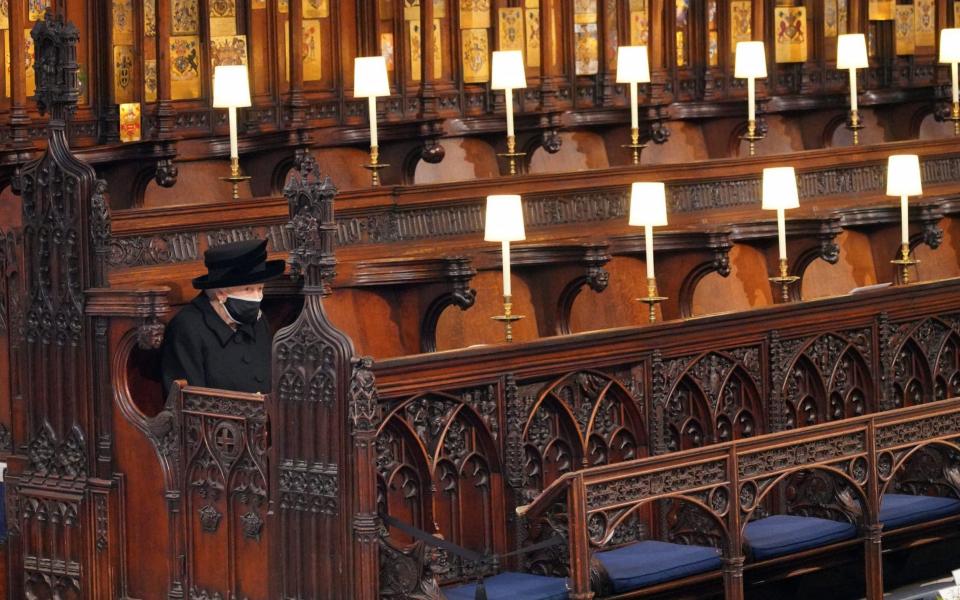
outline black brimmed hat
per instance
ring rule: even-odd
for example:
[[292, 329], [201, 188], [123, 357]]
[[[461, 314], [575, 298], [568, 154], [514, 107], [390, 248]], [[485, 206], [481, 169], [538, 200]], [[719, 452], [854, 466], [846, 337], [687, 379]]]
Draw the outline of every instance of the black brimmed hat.
[[265, 281], [283, 273], [285, 266], [284, 260], [267, 260], [266, 240], [253, 240], [236, 242], [209, 248], [204, 252], [204, 263], [208, 270], [208, 274], [192, 279], [193, 287], [200, 290], [248, 285]]

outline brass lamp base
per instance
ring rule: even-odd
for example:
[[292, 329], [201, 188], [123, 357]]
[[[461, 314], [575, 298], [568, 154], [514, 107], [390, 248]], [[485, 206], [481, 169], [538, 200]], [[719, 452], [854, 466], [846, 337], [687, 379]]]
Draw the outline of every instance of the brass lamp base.
[[781, 289], [781, 298], [783, 302], [789, 302], [790, 298], [789, 290], [792, 284], [799, 280], [798, 276], [788, 274], [788, 265], [786, 259], [780, 259], [779, 264], [779, 275], [775, 277], [770, 277], [769, 280], [773, 283], [779, 285]]
[[859, 145], [859, 130], [864, 128], [864, 126], [860, 120], [859, 111], [850, 111], [850, 120], [846, 126], [852, 132], [853, 138], [853, 145]]
[[526, 152], [516, 152], [516, 143], [515, 136], [507, 136], [507, 152], [501, 153], [497, 153], [497, 156], [508, 159], [509, 169], [509, 175], [517, 175], [517, 159], [526, 155]]
[[656, 323], [656, 309], [657, 305], [669, 298], [663, 296], [659, 296], [657, 291], [656, 278], [649, 278], [647, 289], [648, 293], [647, 297], [638, 298], [637, 300], [648, 305], [648, 314], [650, 323]]
[[951, 111], [950, 115], [945, 119], [953, 122], [954, 130], [954, 135], [956, 136], [960, 135], [960, 103], [952, 103]]
[[238, 158], [232, 157], [231, 160], [231, 172], [230, 176], [218, 178], [222, 181], [230, 182], [232, 186], [232, 200], [239, 200], [239, 193], [238, 188], [240, 183], [250, 180], [251, 176], [240, 175], [239, 163]]
[[622, 148], [628, 148], [632, 150], [632, 165], [639, 165], [641, 152], [648, 145], [639, 143], [639, 130], [636, 128], [631, 128], [631, 143], [621, 145]]
[[380, 185], [379, 170], [389, 167], [391, 165], [384, 163], [379, 163], [378, 160], [379, 156], [378, 147], [372, 146], [370, 150], [370, 163], [361, 165], [364, 168], [371, 171], [371, 184], [374, 188]]
[[909, 268], [919, 263], [920, 261], [910, 257], [910, 249], [909, 244], [902, 244], [900, 250], [901, 257], [898, 259], [891, 260], [891, 263], [900, 266], [900, 284], [905, 285], [910, 283]]
[[739, 137], [741, 140], [745, 140], [749, 142], [749, 156], [755, 156], [755, 145], [757, 141], [764, 139], [765, 135], [757, 133], [757, 125], [756, 120], [748, 120], [748, 126], [747, 133]]
[[513, 322], [523, 319], [524, 315], [515, 315], [511, 313], [512, 305], [512, 296], [504, 296], [504, 314], [500, 315], [492, 316], [491, 319], [503, 323], [505, 328], [505, 341], [510, 344], [513, 340], [512, 331], [512, 326]]

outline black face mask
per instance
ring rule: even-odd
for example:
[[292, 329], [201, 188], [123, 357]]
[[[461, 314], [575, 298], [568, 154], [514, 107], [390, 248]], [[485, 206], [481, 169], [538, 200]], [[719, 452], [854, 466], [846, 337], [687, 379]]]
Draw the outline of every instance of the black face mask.
[[248, 300], [231, 297], [227, 297], [223, 305], [230, 317], [239, 323], [243, 324], [252, 325], [256, 323], [259, 317], [260, 311], [260, 301], [256, 300]]

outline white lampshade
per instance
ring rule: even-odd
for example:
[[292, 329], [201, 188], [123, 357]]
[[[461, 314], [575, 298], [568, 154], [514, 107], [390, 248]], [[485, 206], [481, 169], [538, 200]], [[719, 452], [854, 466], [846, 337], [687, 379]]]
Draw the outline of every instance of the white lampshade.
[[869, 66], [867, 54], [866, 42], [864, 34], [860, 33], [844, 34], [838, 36], [837, 40], [837, 69], [865, 68]]
[[776, 167], [763, 169], [762, 194], [762, 209], [770, 210], [781, 209], [791, 209], [799, 207], [799, 202], [795, 171], [793, 167]]
[[628, 83], [632, 82], [643, 83], [650, 82], [650, 74], [647, 46], [622, 46], [618, 48], [616, 82], [619, 83]]
[[523, 60], [522, 52], [518, 50], [512, 51], [494, 51], [492, 58], [492, 66], [491, 89], [519, 89], [526, 88], [525, 71]]
[[921, 175], [918, 155], [891, 155], [888, 159], [886, 194], [890, 196], [917, 196], [922, 195]]
[[660, 182], [633, 182], [631, 189], [631, 194], [629, 220], [629, 226], [664, 226], [668, 224], [666, 208], [665, 185]]
[[940, 39], [939, 62], [944, 63], [960, 63], [960, 28], [948, 28], [941, 30]]
[[491, 195], [487, 197], [485, 223], [485, 241], [517, 241], [526, 239], [521, 201], [521, 195]]
[[763, 41], [747, 41], [745, 42], [738, 42], [736, 46], [735, 63], [735, 77], [740, 78], [763, 78], [767, 77], [767, 72], [764, 45]]
[[213, 85], [213, 108], [247, 107], [251, 106], [251, 102], [247, 66], [243, 65], [223, 65], [215, 67]]
[[390, 90], [385, 59], [381, 56], [371, 56], [369, 57], [356, 57], [354, 72], [354, 97], [367, 97], [390, 96]]

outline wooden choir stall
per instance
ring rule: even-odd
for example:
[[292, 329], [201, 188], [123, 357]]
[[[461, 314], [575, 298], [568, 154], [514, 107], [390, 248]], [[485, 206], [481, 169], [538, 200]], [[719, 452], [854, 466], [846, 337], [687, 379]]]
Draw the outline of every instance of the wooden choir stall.
[[[960, 125], [955, 79], [960, 41], [960, 0], [675, 0], [146, 0], [0, 0], [0, 275], [0, 457], [5, 462], [0, 594], [9, 599], [242, 600], [569, 600], [645, 598], [867, 598], [960, 569]], [[205, 250], [260, 237], [287, 271], [266, 284], [261, 315], [273, 328], [270, 393], [244, 393], [177, 382], [164, 395], [159, 362], [168, 322], [197, 294], [189, 282], [204, 271]], [[767, 41], [755, 72], [737, 67], [737, 42]], [[519, 80], [500, 79], [492, 50], [519, 51]], [[633, 80], [618, 71], [617, 54], [629, 44], [646, 63]], [[838, 53], [841, 35], [863, 32], [863, 65]], [[227, 72], [223, 67], [243, 67], [242, 95], [228, 88]], [[957, 32], [957, 57], [945, 55], [940, 30]], [[355, 57], [379, 59], [353, 72]], [[364, 80], [377, 67], [387, 80]]]

